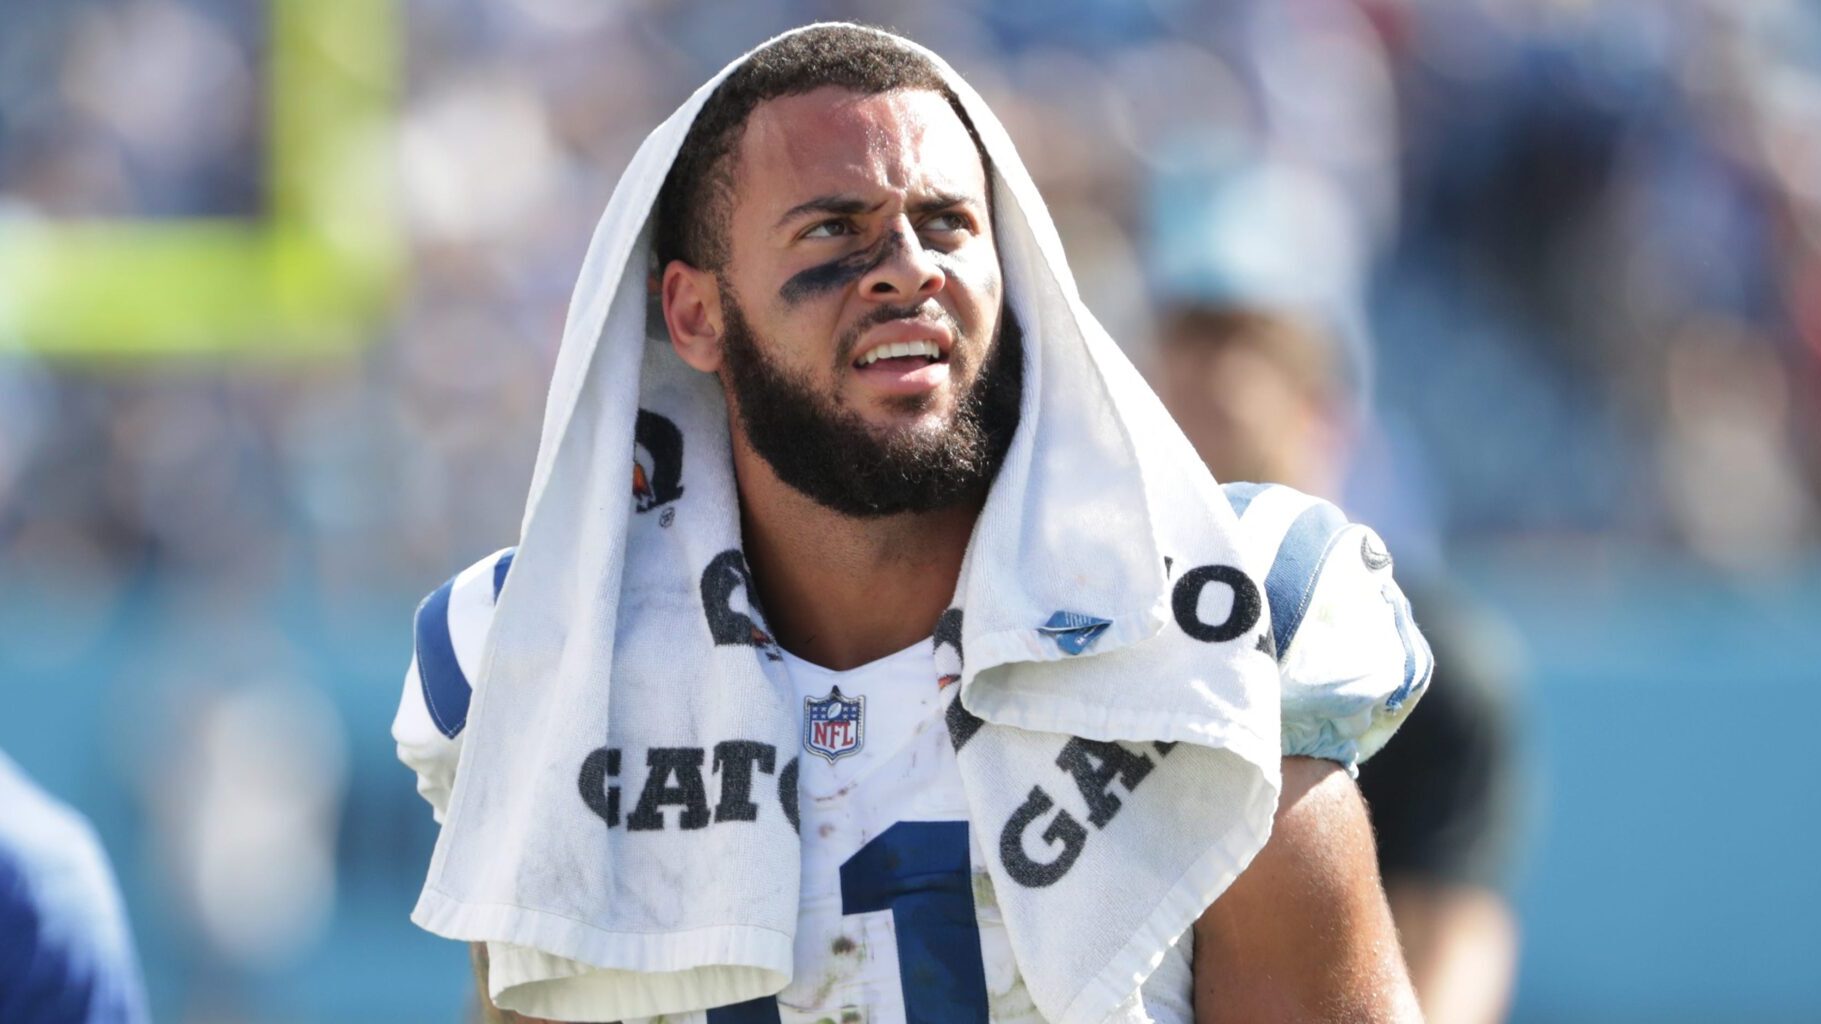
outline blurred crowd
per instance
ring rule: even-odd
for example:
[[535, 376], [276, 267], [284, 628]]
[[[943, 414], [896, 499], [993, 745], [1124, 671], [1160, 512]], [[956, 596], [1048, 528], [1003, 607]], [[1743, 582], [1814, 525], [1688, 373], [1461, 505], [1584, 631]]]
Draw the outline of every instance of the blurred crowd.
[[[376, 140], [408, 256], [390, 306], [353, 354], [264, 360], [257, 339], [226, 359], [47, 359], [0, 314], [0, 578], [17, 594], [57, 595], [60, 619], [42, 640], [81, 652], [84, 608], [100, 623], [150, 577], [188, 597], [197, 623], [262, 594], [301, 592], [322, 608], [359, 606], [365, 594], [423, 594], [454, 569], [514, 540], [567, 301], [595, 219], [641, 138], [716, 68], [779, 29], [828, 17], [897, 28], [947, 58], [989, 99], [1038, 178], [1089, 306], [1140, 365], [1153, 366], [1163, 307], [1244, 289], [1330, 318], [1360, 417], [1362, 440], [1345, 497], [1416, 562], [1475, 545], [1512, 545], [1563, 560], [1638, 548], [1751, 580], [1812, 558], [1821, 537], [1821, 7], [1801, 0], [933, 0], [911, 4], [864, 0], [400, 0], [396, 132]], [[0, 0], [0, 234], [13, 224], [97, 219], [258, 218], [267, 210], [269, 4], [238, 0]], [[332, 886], [347, 740], [298, 659], [272, 658], [282, 640], [254, 631], [221, 643], [210, 672], [254, 685], [224, 688], [189, 725], [182, 752], [145, 783], [147, 813], [188, 872], [197, 926], [251, 966], [290, 956]], [[289, 856], [292, 889], [235, 888], [231, 864]], [[291, 723], [284, 743], [240, 750], [272, 720]], [[416, 813], [351, 787], [375, 818]], [[264, 807], [287, 820], [222, 830]], [[406, 616], [370, 628], [405, 646]]]
[[[1536, 535], [1676, 544], [1731, 570], [1776, 566], [1815, 541], [1821, 451], [1821, 15], [1798, 1], [1301, 0], [1297, 2], [725, 3], [461, 0], [403, 3], [402, 104], [388, 158], [411, 259], [394, 308], [359, 355], [305, 365], [191, 361], [155, 366], [43, 363], [0, 326], [0, 564], [105, 583], [147, 563], [244, 588], [302, 570], [335, 587], [424, 579], [513, 537], [564, 307], [592, 223], [641, 136], [719, 63], [784, 25], [835, 15], [895, 26], [943, 53], [996, 104], [1049, 198], [1091, 307], [1141, 361], [1183, 232], [1196, 232], [1195, 190], [1239, 167], [1308, 209], [1333, 206], [1317, 256], [1299, 256], [1292, 274], [1340, 276], [1361, 303], [1372, 401], [1400, 495], [1447, 540]], [[128, 0], [47, 5], [7, 1], [0, 15], [0, 219], [259, 216], [262, 200], [264, 5], [226, 0]], [[1232, 242], [1268, 255], [1269, 237]]]

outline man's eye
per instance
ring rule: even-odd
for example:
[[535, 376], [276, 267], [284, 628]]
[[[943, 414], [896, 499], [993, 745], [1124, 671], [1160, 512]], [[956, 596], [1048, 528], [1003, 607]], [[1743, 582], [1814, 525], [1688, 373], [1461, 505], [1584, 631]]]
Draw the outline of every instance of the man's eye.
[[853, 233], [852, 226], [846, 220], [834, 219], [818, 223], [807, 230], [802, 237], [807, 238], [825, 238], [842, 237]]
[[970, 222], [965, 214], [956, 212], [938, 214], [925, 221], [922, 230], [940, 232], [963, 231], [970, 229]]

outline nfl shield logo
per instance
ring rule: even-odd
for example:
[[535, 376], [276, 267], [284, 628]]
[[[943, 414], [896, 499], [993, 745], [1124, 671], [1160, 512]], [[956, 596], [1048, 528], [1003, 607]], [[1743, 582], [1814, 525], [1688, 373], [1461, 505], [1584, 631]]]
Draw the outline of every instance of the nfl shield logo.
[[864, 735], [864, 697], [846, 697], [835, 686], [825, 698], [805, 698], [804, 745], [809, 751], [823, 757], [831, 763], [840, 758], [857, 752], [862, 746]]

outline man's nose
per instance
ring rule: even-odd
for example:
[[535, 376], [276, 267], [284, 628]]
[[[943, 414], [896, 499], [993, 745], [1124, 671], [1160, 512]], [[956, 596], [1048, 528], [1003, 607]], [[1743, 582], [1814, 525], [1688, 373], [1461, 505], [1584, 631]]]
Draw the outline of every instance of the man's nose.
[[893, 235], [885, 240], [885, 249], [879, 262], [864, 275], [860, 283], [861, 295], [883, 301], [899, 302], [920, 300], [934, 295], [946, 285], [946, 278], [932, 252], [925, 248], [908, 219], [900, 218], [899, 222], [889, 227]]

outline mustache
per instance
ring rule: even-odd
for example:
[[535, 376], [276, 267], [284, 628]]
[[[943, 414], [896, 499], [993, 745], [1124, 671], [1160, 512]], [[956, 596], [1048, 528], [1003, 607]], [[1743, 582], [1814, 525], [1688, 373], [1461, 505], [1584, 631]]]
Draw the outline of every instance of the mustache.
[[835, 364], [838, 368], [849, 365], [864, 334], [874, 326], [900, 320], [916, 320], [944, 326], [955, 340], [957, 351], [962, 337], [960, 325], [954, 316], [933, 299], [926, 299], [922, 304], [911, 306], [883, 306], [870, 311], [840, 336], [835, 353]]

